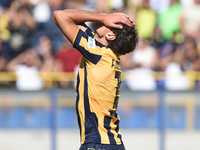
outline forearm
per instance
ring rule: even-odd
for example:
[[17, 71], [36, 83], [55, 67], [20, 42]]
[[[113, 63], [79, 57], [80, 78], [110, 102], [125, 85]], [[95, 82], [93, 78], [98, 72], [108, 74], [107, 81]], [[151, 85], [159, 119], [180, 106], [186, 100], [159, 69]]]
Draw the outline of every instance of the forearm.
[[23, 53], [19, 55], [11, 61], [9, 62], [6, 69], [9, 71], [14, 72], [17, 65], [18, 65], [24, 62], [26, 56], [25, 53], [27, 52], [23, 52]]
[[65, 10], [59, 10], [54, 12], [54, 17], [59, 14], [59, 16], [63, 18], [65, 22], [66, 21], [68, 20], [68, 19], [72, 21], [76, 24], [78, 24], [89, 21], [90, 22], [103, 22], [103, 19], [105, 15], [103, 14], [87, 11], [83, 10], [67, 9]]
[[78, 28], [78, 24], [89, 21], [90, 22], [102, 22], [104, 16], [105, 15], [92, 12], [80, 10], [76, 10], [66, 9], [67, 10], [62, 10], [54, 11], [53, 15], [53, 19], [55, 23], [69, 40], [71, 42], [73, 42], [73, 40], [77, 32]]
[[89, 21], [90, 22], [95, 22], [102, 23], [104, 19], [105, 14], [93, 12], [84, 10], [83, 10], [67, 9], [63, 11], [66, 13], [66, 17], [70, 18], [72, 20], [77, 24], [78, 24]]

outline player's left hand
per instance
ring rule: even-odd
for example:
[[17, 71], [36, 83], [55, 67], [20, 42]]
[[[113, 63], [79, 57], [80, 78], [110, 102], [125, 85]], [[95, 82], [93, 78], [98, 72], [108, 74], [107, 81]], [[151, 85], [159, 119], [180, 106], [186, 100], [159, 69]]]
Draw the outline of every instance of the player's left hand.
[[125, 14], [121, 13], [113, 13], [111, 14], [105, 14], [103, 21], [104, 25], [111, 28], [117, 28], [121, 29], [124, 27], [120, 24], [125, 24], [129, 26], [131, 26], [135, 25], [135, 24], [131, 18]]

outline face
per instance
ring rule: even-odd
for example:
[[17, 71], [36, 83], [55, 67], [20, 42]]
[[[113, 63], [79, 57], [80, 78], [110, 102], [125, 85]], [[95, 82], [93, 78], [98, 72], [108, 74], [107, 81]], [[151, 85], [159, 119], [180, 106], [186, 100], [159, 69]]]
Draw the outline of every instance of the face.
[[106, 34], [110, 33], [108, 32], [113, 32], [108, 28], [106, 27], [102, 24], [99, 23], [94, 25], [96, 26], [94, 27], [97, 35], [99, 37], [97, 38], [102, 38], [106, 36]]
[[45, 56], [43, 55], [47, 55], [51, 53], [52, 47], [51, 41], [48, 37], [44, 36], [40, 38], [39, 41], [38, 51], [40, 55]]
[[0, 57], [0, 71], [4, 70], [6, 65], [6, 59], [2, 57]]

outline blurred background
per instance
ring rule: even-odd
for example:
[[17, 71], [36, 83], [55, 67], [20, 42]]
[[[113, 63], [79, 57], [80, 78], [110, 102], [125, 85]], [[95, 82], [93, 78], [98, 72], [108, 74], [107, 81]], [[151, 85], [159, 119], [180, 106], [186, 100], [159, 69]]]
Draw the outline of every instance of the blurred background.
[[[121, 57], [121, 67], [123, 71], [123, 75], [121, 87], [121, 95], [118, 109], [118, 113], [121, 118], [121, 127], [124, 144], [128, 150], [144, 150], [148, 149], [155, 150], [200, 150], [200, 144], [200, 34], [200, 0], [0, 0], [0, 150], [75, 150], [79, 149], [80, 143], [79, 133], [74, 106], [75, 104], [75, 82], [78, 66], [82, 55], [76, 50], [72, 46], [56, 26], [52, 19], [52, 14], [55, 10], [68, 8], [77, 9], [82, 9], [91, 11], [108, 13], [117, 12], [122, 12], [127, 14], [135, 21], [139, 34], [140, 40], [137, 48], [134, 52]], [[93, 29], [95, 24], [88, 23], [88, 26]]]

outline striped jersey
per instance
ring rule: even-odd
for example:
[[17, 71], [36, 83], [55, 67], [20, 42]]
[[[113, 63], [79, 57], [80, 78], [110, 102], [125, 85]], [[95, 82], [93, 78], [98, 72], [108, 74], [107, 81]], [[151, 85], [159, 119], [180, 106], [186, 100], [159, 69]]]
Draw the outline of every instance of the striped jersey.
[[94, 39], [94, 35], [92, 31], [88, 28], [83, 32], [80, 28], [77, 32], [77, 34], [73, 42], [73, 46], [80, 51], [83, 57], [80, 64], [79, 71], [77, 78], [76, 97], [76, 111], [80, 130], [81, 140], [81, 144], [88, 143], [113, 144], [118, 145], [122, 144], [121, 133], [119, 127], [119, 123], [120, 119], [116, 112], [119, 98], [120, 85], [121, 81], [121, 77], [120, 60], [118, 55], [114, 53], [111, 49], [104, 45]]

